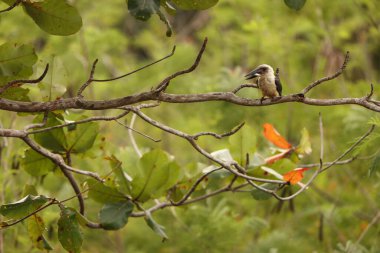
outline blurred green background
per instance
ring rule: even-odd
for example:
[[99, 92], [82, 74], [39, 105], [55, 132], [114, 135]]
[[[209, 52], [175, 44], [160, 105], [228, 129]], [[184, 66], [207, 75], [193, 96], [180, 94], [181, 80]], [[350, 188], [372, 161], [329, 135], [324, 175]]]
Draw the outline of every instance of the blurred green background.
[[[50, 63], [52, 67], [44, 84], [52, 87], [52, 98], [72, 96], [87, 78], [93, 60], [100, 59], [94, 78], [107, 78], [124, 74], [170, 53], [173, 46], [178, 46], [174, 56], [160, 63], [126, 78], [109, 83], [94, 83], [86, 92], [85, 97], [98, 100], [120, 97], [151, 89], [167, 76], [191, 65], [205, 37], [209, 39], [206, 51], [197, 70], [172, 81], [168, 89], [169, 93], [198, 93], [216, 91], [230, 91], [244, 82], [243, 75], [259, 64], [266, 63], [279, 68], [283, 87], [283, 94], [297, 93], [314, 80], [333, 73], [339, 68], [347, 51], [351, 52], [351, 61], [341, 77], [321, 85], [311, 91], [308, 96], [315, 98], [361, 97], [369, 93], [371, 82], [375, 88], [374, 100], [379, 98], [380, 64], [380, 2], [376, 0], [362, 0], [308, 1], [302, 10], [295, 12], [278, 0], [220, 0], [217, 5], [206, 11], [181, 11], [171, 18], [175, 35], [169, 38], [165, 36], [165, 25], [154, 15], [148, 22], [136, 21], [128, 12], [125, 1], [119, 0], [100, 1], [72, 0], [83, 18], [83, 27], [77, 34], [65, 37], [51, 36], [42, 31], [18, 8], [1, 16], [0, 44], [10, 41], [28, 43], [35, 46], [39, 59], [34, 73], [41, 73], [46, 63]], [[363, 158], [348, 164], [334, 167], [317, 178], [313, 186], [295, 199], [293, 212], [288, 202], [281, 204], [276, 200], [257, 201], [248, 193], [229, 193], [185, 207], [166, 209], [155, 213], [155, 219], [164, 226], [170, 239], [164, 242], [148, 228], [142, 218], [130, 218], [126, 227], [119, 231], [108, 232], [85, 229], [83, 252], [101, 253], [116, 252], [171, 252], [349, 252], [380, 252], [380, 229], [379, 222], [371, 227], [359, 245], [353, 245], [380, 208], [380, 171], [367, 176], [379, 149], [375, 137], [356, 153]], [[243, 121], [252, 128], [251, 139], [255, 149], [265, 155], [270, 154], [269, 144], [262, 136], [262, 124], [269, 122], [290, 142], [298, 145], [302, 129], [306, 128], [310, 132], [313, 153], [303, 159], [300, 163], [319, 162], [319, 141], [318, 114], [322, 114], [325, 132], [325, 161], [333, 161], [358, 137], [365, 133], [369, 127], [368, 121], [377, 114], [356, 106], [319, 107], [293, 103], [264, 107], [243, 107], [223, 102], [209, 102], [190, 104], [164, 104], [146, 112], [153, 118], [188, 133], [196, 133], [201, 131], [226, 132]], [[64, 196], [72, 192], [68, 184], [57, 184], [58, 175], [50, 175], [43, 179], [30, 178], [23, 169], [13, 170], [9, 169], [14, 152], [22, 156], [25, 146], [19, 141], [12, 139], [3, 154], [2, 166], [5, 171], [0, 176], [4, 201], [9, 202], [18, 197], [24, 184], [39, 182], [39, 191]], [[121, 159], [129, 154], [131, 145], [125, 129], [114, 123], [101, 123], [101, 135], [107, 141], [96, 141], [100, 148], [84, 159], [77, 158], [77, 167], [106, 173], [104, 156], [115, 154]], [[198, 163], [207, 163], [188, 143], [151, 127], [138, 119], [135, 128], [163, 141], [155, 143], [135, 134], [140, 149], [161, 148], [174, 155], [184, 171]], [[3, 231], [5, 252], [37, 252], [31, 245], [23, 224]], [[2, 126], [20, 128], [30, 121], [31, 117], [19, 117], [16, 113], [0, 112]], [[206, 137], [198, 142], [209, 152], [229, 147], [229, 139], [218, 140]], [[30, 86], [32, 100], [46, 100], [49, 94], [45, 94], [36, 87]], [[56, 240], [56, 225], [52, 225], [49, 237], [55, 247], [54, 252], [64, 252]], [[245, 89], [238, 94], [250, 98], [261, 98], [258, 90]], [[55, 207], [42, 212], [49, 223], [57, 219]], [[89, 216], [95, 219], [99, 205], [89, 201]], [[87, 115], [112, 115], [112, 112], [94, 112]], [[323, 223], [323, 240], [319, 235]], [[81, 112], [71, 111], [73, 117]], [[313, 173], [306, 172], [306, 178]]]

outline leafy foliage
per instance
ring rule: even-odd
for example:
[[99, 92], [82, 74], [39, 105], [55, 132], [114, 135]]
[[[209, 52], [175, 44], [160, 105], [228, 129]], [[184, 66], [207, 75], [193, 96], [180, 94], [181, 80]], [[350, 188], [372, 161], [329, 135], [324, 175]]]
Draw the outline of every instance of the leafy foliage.
[[107, 230], [117, 230], [125, 226], [127, 223], [129, 215], [132, 213], [134, 205], [129, 201], [124, 202], [112, 203], [104, 205], [100, 211], [99, 216], [101, 227]]
[[77, 253], [81, 252], [81, 248], [83, 241], [82, 233], [81, 233], [78, 222], [76, 212], [69, 208], [61, 207], [61, 215], [58, 221], [58, 238], [63, 248], [70, 252]]
[[48, 200], [49, 199], [42, 195], [36, 196], [31, 195], [27, 195], [27, 196], [23, 198], [18, 201], [0, 206], [0, 214], [8, 218], [13, 219], [18, 219], [23, 218], [28, 215], [34, 212], [48, 201]]

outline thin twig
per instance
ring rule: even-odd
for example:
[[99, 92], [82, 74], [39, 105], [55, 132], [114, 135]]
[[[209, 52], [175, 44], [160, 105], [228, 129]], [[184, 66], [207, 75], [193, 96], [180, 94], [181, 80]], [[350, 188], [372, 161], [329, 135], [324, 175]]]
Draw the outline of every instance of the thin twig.
[[201, 132], [194, 135], [193, 136], [193, 137], [196, 141], [200, 136], [205, 136], [207, 135], [212, 136], [218, 139], [219, 139], [230, 136], [236, 133], [237, 132], [244, 126], [245, 122], [242, 122], [236, 127], [230, 131], [222, 134], [218, 134], [211, 132]]
[[107, 82], [117, 80], [133, 74], [144, 69], [149, 67], [162, 61], [174, 55], [176, 48], [176, 46], [173, 46], [172, 52], [169, 54], [160, 59], [148, 64], [141, 67], [137, 69], [123, 75], [117, 77], [106, 79], [92, 79], [93, 82]]
[[14, 80], [9, 82], [0, 88], [0, 94], [1, 94], [11, 87], [19, 87], [27, 83], [32, 84], [41, 82], [43, 80], [47, 73], [49, 68], [49, 64], [47, 64], [41, 76], [36, 79], [24, 79]]
[[80, 87], [77, 93], [77, 97], [82, 97], [82, 94], [85, 89], [93, 82], [93, 77], [95, 72], [96, 66], [98, 62], [98, 59], [97, 59], [93, 62], [89, 77], [85, 83]]
[[380, 211], [378, 211], [371, 221], [362, 232], [356, 242], [356, 244], [360, 244], [360, 243], [363, 239], [371, 227], [377, 223], [380, 219]]
[[233, 90], [231, 92], [235, 94], [239, 91], [244, 88], [258, 88], [258, 85], [256, 84], [243, 84], [239, 86]]
[[207, 43], [208, 40], [207, 37], [206, 37], [198, 54], [192, 66], [187, 69], [180, 71], [177, 72], [169, 76], [162, 81], [161, 82], [157, 87], [155, 90], [157, 92], [161, 92], [165, 91], [167, 87], [168, 87], [171, 80], [181, 75], [189, 73], [196, 69], [196, 68], [199, 64], [202, 56], [205, 50]]
[[344, 61], [342, 65], [337, 72], [332, 75], [324, 77], [320, 79], [315, 81], [302, 90], [301, 93], [305, 95], [307, 93], [312, 89], [318, 85], [322, 83], [336, 78], [343, 73], [344, 69], [345, 69], [350, 58], [350, 54], [347, 50]]
[[43, 119], [41, 123], [39, 123], [31, 124], [25, 127], [24, 130], [24, 131], [28, 131], [30, 129], [44, 127], [47, 123], [48, 115], [48, 111], [46, 111], [45, 113], [44, 111]]
[[16, 0], [15, 3], [14, 3], [7, 8], [6, 9], [0, 10], [0, 13], [6, 12], [11, 10], [13, 9], [20, 4], [23, 0]]
[[136, 114], [133, 114], [131, 120], [131, 122], [128, 128], [128, 134], [131, 141], [132, 146], [135, 151], [140, 158], [142, 157], [142, 153], [139, 149], [133, 135], [133, 133], [131, 129], [133, 129], [134, 123], [136, 119]]
[[375, 125], [372, 125], [368, 131], [361, 137], [351, 146], [336, 159], [330, 164], [322, 169], [322, 172], [325, 171], [334, 165], [338, 162], [349, 153], [356, 147], [366, 138], [372, 133], [375, 127]]
[[80, 120], [74, 122], [70, 122], [63, 124], [49, 127], [41, 129], [31, 131], [27, 133], [28, 135], [33, 134], [49, 131], [53, 130], [54, 129], [61, 128], [74, 125], [87, 123], [95, 121], [111, 121], [119, 119], [125, 116], [130, 112], [128, 111], [126, 111], [118, 115], [110, 117], [103, 116], [99, 116], [87, 118], [86, 119]]
[[[118, 120], [115, 120], [117, 123], [124, 127], [128, 129], [128, 131], [132, 131], [152, 141], [156, 142], [160, 142], [162, 140], [158, 139], [155, 139], [152, 137], [137, 130], [133, 128], [130, 127], [132, 126], [127, 126], [127, 125], [123, 123]], [[133, 120], [133, 115], [132, 118]]]
[[184, 195], [182, 199], [177, 202], [171, 201], [170, 201], [173, 206], [178, 206], [183, 204], [191, 195], [196, 189], [199, 184], [208, 176], [214, 172], [218, 171], [222, 169], [223, 169], [223, 167], [219, 167], [219, 168], [214, 169], [204, 174], [196, 180], [196, 181], [191, 187], [188, 192]]

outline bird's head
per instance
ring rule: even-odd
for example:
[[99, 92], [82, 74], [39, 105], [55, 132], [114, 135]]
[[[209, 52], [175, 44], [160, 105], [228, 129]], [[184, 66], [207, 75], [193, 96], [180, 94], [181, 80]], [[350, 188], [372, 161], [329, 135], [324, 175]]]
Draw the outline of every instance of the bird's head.
[[246, 79], [250, 79], [258, 77], [269, 74], [274, 74], [274, 70], [273, 69], [270, 65], [266, 64], [262, 64], [250, 72], [246, 75], [245, 74]]

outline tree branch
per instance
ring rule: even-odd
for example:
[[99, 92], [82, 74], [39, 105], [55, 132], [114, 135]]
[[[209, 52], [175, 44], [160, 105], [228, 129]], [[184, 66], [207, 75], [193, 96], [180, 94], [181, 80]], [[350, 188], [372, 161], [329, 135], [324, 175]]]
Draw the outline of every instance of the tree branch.
[[342, 74], [345, 69], [350, 58], [350, 54], [347, 50], [344, 61], [342, 65], [338, 71], [332, 75], [325, 77], [322, 78], [315, 81], [302, 90], [302, 92], [301, 93], [305, 95], [307, 93], [312, 89], [318, 85], [324, 82], [329, 81], [336, 78]]
[[23, 85], [24, 84], [28, 83], [32, 84], [41, 82], [43, 80], [47, 73], [49, 68], [49, 64], [47, 64], [41, 76], [36, 79], [26, 79], [14, 80], [9, 82], [0, 88], [0, 94], [1, 94], [11, 87], [19, 87]]

